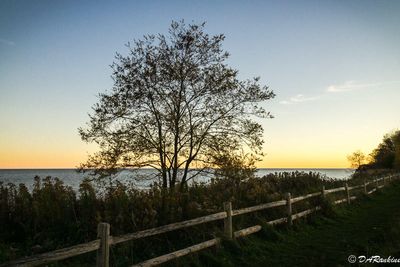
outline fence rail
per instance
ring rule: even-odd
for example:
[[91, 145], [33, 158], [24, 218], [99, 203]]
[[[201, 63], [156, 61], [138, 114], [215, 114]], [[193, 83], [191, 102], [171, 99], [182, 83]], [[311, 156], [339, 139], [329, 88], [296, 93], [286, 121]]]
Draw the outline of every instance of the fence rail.
[[282, 200], [278, 201], [262, 204], [250, 207], [244, 208], [237, 210], [235, 210], [232, 212], [232, 216], [235, 216], [248, 213], [262, 210], [275, 207], [284, 206], [286, 205], [286, 200]]
[[[110, 225], [106, 223], [100, 223], [98, 227], [98, 239], [85, 243], [13, 261], [1, 264], [0, 267], [7, 266], [36, 266], [76, 256], [93, 251], [97, 251], [97, 267], [109, 267], [109, 252], [110, 246], [129, 241], [173, 231], [197, 225], [224, 219], [224, 233], [226, 238], [237, 238], [246, 236], [257, 232], [261, 230], [263, 226], [257, 225], [233, 232], [232, 228], [232, 217], [249, 213], [282, 206], [286, 206], [287, 216], [266, 222], [266, 224], [275, 225], [285, 223], [292, 224], [293, 221], [310, 214], [322, 208], [318, 206], [293, 214], [292, 213], [292, 204], [311, 198], [319, 196], [324, 198], [329, 194], [344, 191], [346, 192], [346, 198], [337, 200], [332, 203], [337, 204], [347, 202], [349, 205], [357, 196], [351, 196], [350, 192], [351, 190], [363, 188], [364, 194], [370, 194], [387, 185], [387, 182], [400, 177], [400, 174], [387, 176], [368, 182], [362, 184], [349, 187], [346, 182], [344, 187], [335, 188], [326, 190], [323, 186], [321, 191], [293, 198], [287, 192], [286, 199], [244, 208], [236, 210], [232, 210], [231, 202], [224, 203], [224, 211], [193, 219], [166, 225], [119, 236], [110, 236]], [[142, 262], [132, 266], [153, 266], [217, 245], [221, 241], [218, 237], [207, 241]], [[374, 183], [375, 187], [371, 190], [367, 192], [367, 186]], [[382, 180], [382, 184], [378, 183]]]
[[308, 195], [301, 196], [294, 198], [291, 199], [292, 204], [293, 203], [304, 200], [310, 198], [321, 195], [323, 193], [321, 192], [315, 192], [317, 193], [306, 194]]
[[341, 191], [345, 191], [347, 189], [344, 187], [338, 187], [340, 188], [328, 189], [330, 190], [325, 190], [326, 194], [333, 193]]
[[226, 211], [217, 213], [189, 220], [162, 226], [129, 234], [124, 235], [115, 237], [112, 238], [111, 245], [117, 244], [119, 243], [137, 239], [151, 236], [168, 232], [193, 226], [226, 218], [227, 216]]

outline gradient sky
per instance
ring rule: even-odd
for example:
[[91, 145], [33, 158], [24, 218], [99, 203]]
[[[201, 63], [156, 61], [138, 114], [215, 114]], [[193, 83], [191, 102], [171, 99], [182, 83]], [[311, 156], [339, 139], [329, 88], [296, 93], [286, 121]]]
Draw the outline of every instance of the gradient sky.
[[212, 34], [223, 33], [227, 36], [223, 47], [231, 53], [230, 65], [240, 70], [240, 78], [261, 77], [261, 81], [275, 91], [277, 97], [264, 106], [275, 115], [274, 119], [261, 121], [265, 130], [265, 157], [259, 167], [349, 167], [345, 156], [358, 148], [368, 154], [381, 140], [384, 134], [400, 126], [400, 1], [160, 1], [35, 1], [1, 0], [0, 5], [0, 168], [57, 168], [74, 167], [85, 160], [87, 153], [95, 151], [96, 147], [82, 142], [76, 130], [88, 120], [87, 114], [97, 99], [96, 95], [112, 87], [110, 66], [116, 52], [127, 54], [126, 43], [150, 33], [165, 33], [171, 21], [184, 19], [188, 22], [207, 22], [206, 30]]

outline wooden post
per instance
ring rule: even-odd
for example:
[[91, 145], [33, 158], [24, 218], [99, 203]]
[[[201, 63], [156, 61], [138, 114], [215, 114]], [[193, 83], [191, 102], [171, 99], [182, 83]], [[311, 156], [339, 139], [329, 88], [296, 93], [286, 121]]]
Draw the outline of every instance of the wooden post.
[[325, 201], [326, 196], [325, 187], [323, 184], [321, 192], [322, 199], [324, 199]]
[[375, 182], [376, 190], [378, 190], [379, 182], [378, 184], [378, 180], [376, 177]]
[[287, 193], [286, 196], [287, 215], [287, 222], [290, 227], [292, 224], [292, 207], [291, 194], [289, 193]]
[[223, 202], [224, 210], [226, 212], [227, 216], [224, 220], [224, 233], [226, 238], [231, 239], [232, 239], [233, 235], [232, 218], [232, 206], [231, 202]]
[[345, 183], [346, 195], [347, 199], [347, 203], [350, 204], [350, 194], [347, 182]]
[[364, 179], [364, 193], [367, 194], [367, 188], [366, 179]]
[[109, 245], [110, 225], [107, 223], [99, 223], [98, 226], [97, 232], [97, 236], [100, 240], [100, 246], [97, 252], [97, 263], [96, 267], [109, 267]]
[[385, 176], [383, 176], [383, 186], [385, 186]]

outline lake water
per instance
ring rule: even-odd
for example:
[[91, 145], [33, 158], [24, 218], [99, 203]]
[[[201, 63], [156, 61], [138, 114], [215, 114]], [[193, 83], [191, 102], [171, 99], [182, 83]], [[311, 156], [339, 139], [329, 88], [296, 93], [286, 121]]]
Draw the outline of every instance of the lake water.
[[[40, 176], [42, 179], [48, 176], [57, 177], [66, 184], [72, 186], [76, 191], [79, 187], [79, 185], [84, 178], [88, 176], [87, 174], [78, 173], [75, 169], [0, 169], [0, 181], [7, 183], [10, 182], [16, 184], [25, 183], [30, 190], [32, 187], [35, 176]], [[261, 177], [269, 173], [290, 172], [296, 171], [313, 172], [318, 172], [330, 178], [339, 179], [345, 179], [351, 176], [353, 169], [283, 169], [261, 168], [257, 170], [256, 175]], [[137, 172], [133, 172], [125, 170], [113, 177], [113, 179], [119, 180], [123, 182], [132, 182], [134, 176], [154, 173], [154, 170], [141, 170]], [[143, 188], [147, 187], [152, 181], [148, 179], [147, 181], [133, 182], [136, 186]], [[196, 181], [205, 180], [208, 178], [199, 176]]]

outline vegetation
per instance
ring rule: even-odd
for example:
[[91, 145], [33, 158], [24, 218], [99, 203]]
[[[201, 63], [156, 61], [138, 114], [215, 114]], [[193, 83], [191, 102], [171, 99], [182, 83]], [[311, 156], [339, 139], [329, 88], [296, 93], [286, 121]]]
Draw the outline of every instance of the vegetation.
[[372, 170], [376, 169], [399, 170], [400, 168], [400, 129], [392, 132], [385, 135], [381, 143], [370, 153], [368, 163], [364, 163], [367, 159], [363, 152], [359, 150], [354, 152], [348, 156], [348, 159], [351, 164], [351, 166], [359, 171]]
[[243, 81], [239, 80], [237, 71], [227, 65], [228, 53], [222, 49], [223, 35], [210, 36], [204, 32], [204, 25], [187, 25], [183, 22], [172, 22], [168, 35], [149, 35], [127, 46], [131, 53], [127, 56], [117, 55], [112, 67], [113, 71], [114, 86], [111, 92], [101, 94], [99, 102], [93, 108], [93, 113], [86, 129], [79, 129], [83, 141], [97, 143], [102, 150], [89, 158], [82, 166], [83, 170], [93, 170], [97, 174], [107, 174], [117, 171], [121, 168], [152, 168], [157, 169], [161, 187], [165, 190], [174, 191], [178, 184], [180, 191], [184, 191], [188, 181], [200, 173], [210, 168], [220, 167], [227, 156], [240, 155], [243, 150], [251, 152], [247, 157], [254, 158], [261, 154], [263, 128], [252, 117], [269, 118], [270, 114], [264, 110], [260, 103], [274, 97], [274, 92], [259, 83], [259, 78]]
[[[230, 200], [235, 208], [246, 207], [283, 198], [283, 194], [290, 191], [294, 196], [319, 191], [324, 184], [327, 188], [341, 186], [342, 182], [329, 179], [317, 173], [294, 172], [290, 173], [271, 174], [259, 179], [249, 174], [245, 180], [214, 179], [209, 183], [194, 183], [185, 193], [177, 192], [168, 195], [169, 209], [166, 217], [160, 218], [162, 192], [159, 187], [153, 187], [148, 190], [140, 190], [118, 183], [102, 192], [97, 192], [89, 181], [82, 182], [78, 194], [58, 179], [49, 177], [42, 179], [36, 177], [32, 193], [24, 185], [4, 184], [0, 183], [0, 241], [0, 262], [92, 240], [96, 238], [96, 230], [98, 222], [110, 222], [112, 235], [119, 235], [216, 212], [221, 211], [223, 202]], [[182, 231], [146, 239], [145, 242], [147, 249], [142, 248], [144, 240], [113, 248], [113, 255], [129, 255], [128, 259], [115, 256], [114, 265], [124, 265], [162, 254], [174, 248], [180, 248], [212, 237], [222, 228], [219, 222], [211, 225], [205, 225], [189, 229], [190, 234]], [[277, 209], [273, 211], [259, 212], [252, 217], [247, 215], [234, 221], [237, 227], [252, 225], [261, 218], [275, 218], [284, 215], [284, 210]], [[93, 255], [85, 257], [77, 257], [79, 262], [93, 263]]]
[[[389, 256], [400, 259], [400, 208], [398, 204], [400, 200], [400, 183], [396, 182], [395, 184], [372, 196], [365, 197], [349, 206], [339, 206], [334, 208], [332, 213], [327, 216], [322, 214], [307, 219], [307, 224], [301, 223], [295, 224], [293, 228], [289, 229], [285, 227], [275, 228], [264, 226], [261, 232], [243, 239], [231, 242], [226, 241], [216, 252], [212, 251], [204, 252], [192, 257], [188, 257], [178, 262], [183, 266], [252, 266], [304, 266], [309, 267], [318, 266], [350, 266], [347, 259], [351, 255], [371, 257], [377, 255], [385, 258]], [[378, 266], [379, 264], [369, 264], [365, 266]]]
[[347, 158], [350, 163], [352, 168], [357, 169], [361, 167], [365, 162], [366, 161], [366, 157], [364, 153], [360, 150], [358, 150], [352, 153], [352, 154], [347, 156]]
[[370, 155], [372, 160], [367, 167], [371, 168], [375, 168], [400, 169], [400, 129], [391, 133], [386, 134], [381, 142], [378, 146]]

